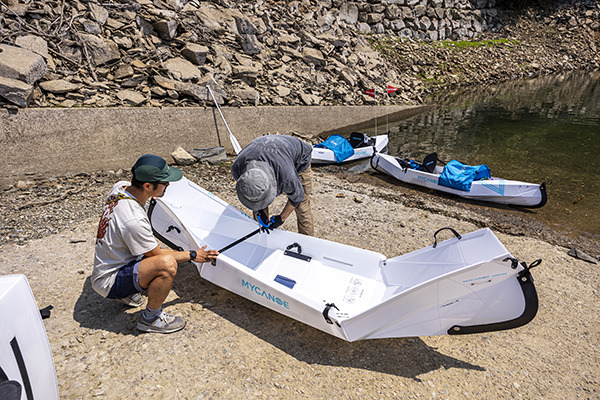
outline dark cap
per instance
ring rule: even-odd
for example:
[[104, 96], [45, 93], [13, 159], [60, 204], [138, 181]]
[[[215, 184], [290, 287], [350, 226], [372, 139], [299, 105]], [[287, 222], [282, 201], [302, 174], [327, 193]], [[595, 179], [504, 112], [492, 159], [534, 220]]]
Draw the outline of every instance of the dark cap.
[[145, 154], [139, 158], [133, 166], [132, 171], [134, 178], [141, 182], [171, 182], [180, 180], [183, 175], [182, 171], [178, 168], [170, 167], [164, 159], [158, 156], [150, 154]]

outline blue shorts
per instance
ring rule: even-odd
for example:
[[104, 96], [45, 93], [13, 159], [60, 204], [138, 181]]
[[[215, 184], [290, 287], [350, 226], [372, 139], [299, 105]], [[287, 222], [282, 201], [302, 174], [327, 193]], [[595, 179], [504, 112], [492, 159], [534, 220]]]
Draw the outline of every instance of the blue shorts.
[[143, 291], [139, 283], [139, 279], [138, 275], [139, 271], [139, 267], [141, 260], [134, 260], [129, 263], [118, 270], [115, 281], [107, 297], [110, 299], [121, 299]]

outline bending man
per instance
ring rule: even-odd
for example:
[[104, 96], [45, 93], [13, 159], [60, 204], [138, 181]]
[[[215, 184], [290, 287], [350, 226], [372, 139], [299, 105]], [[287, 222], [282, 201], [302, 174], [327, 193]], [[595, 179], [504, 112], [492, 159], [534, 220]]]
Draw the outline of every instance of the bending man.
[[[270, 135], [256, 138], [242, 150], [232, 165], [232, 174], [236, 181], [236, 190], [240, 202], [254, 212], [254, 216], [262, 225], [271, 229], [279, 227], [295, 209], [298, 225], [298, 232], [310, 236], [314, 235], [314, 220], [312, 212], [310, 198], [312, 190], [312, 181], [313, 173], [311, 167], [312, 146], [295, 137], [282, 135]], [[283, 193], [287, 194], [288, 200], [280, 214], [269, 218], [268, 206], [274, 201], [275, 197]]]

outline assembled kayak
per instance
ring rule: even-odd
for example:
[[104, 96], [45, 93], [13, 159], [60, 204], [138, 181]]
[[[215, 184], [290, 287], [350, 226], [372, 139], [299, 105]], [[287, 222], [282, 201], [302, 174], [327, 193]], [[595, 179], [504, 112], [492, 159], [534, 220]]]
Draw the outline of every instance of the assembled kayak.
[[[204, 279], [273, 310], [347, 341], [397, 337], [476, 333], [508, 329], [524, 325], [534, 318], [538, 305], [537, 295], [529, 269], [541, 261], [536, 261], [529, 266], [514, 259], [489, 229], [482, 229], [462, 236], [451, 229], [455, 237], [411, 253], [389, 259], [380, 253], [283, 230], [276, 229], [268, 234], [261, 233], [256, 222], [232, 206], [187, 179], [172, 183], [165, 195], [151, 203], [148, 211], [155, 234], [161, 241], [176, 249], [195, 249], [206, 245], [211, 249], [220, 249], [220, 254], [214, 263], [197, 264], [198, 271]], [[247, 233], [243, 240], [235, 240]], [[432, 238], [437, 242], [437, 231]]]
[[[538, 208], [543, 206], [547, 203], [546, 183], [536, 184], [494, 177], [484, 180], [476, 180], [472, 181], [469, 192], [442, 185], [440, 179], [445, 168], [438, 165], [431, 165], [431, 173], [424, 168], [415, 169], [403, 159], [391, 155], [376, 153], [371, 160], [371, 167], [376, 170], [387, 174], [403, 182], [412, 184], [440, 191], [475, 200], [525, 207], [532, 208]], [[417, 164], [417, 168], [424, 164]]]
[[389, 141], [388, 135], [378, 135], [373, 137], [369, 137], [361, 133], [353, 132], [347, 141], [350, 149], [350, 154], [347, 153], [341, 161], [337, 156], [333, 148], [319, 147], [323, 144], [313, 146], [312, 155], [312, 164], [325, 164], [352, 161], [370, 157], [375, 153], [384, 151]]

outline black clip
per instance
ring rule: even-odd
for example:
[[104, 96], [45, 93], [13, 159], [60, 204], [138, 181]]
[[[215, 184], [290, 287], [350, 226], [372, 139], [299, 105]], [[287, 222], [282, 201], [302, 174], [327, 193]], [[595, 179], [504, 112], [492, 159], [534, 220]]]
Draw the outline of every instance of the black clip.
[[173, 230], [177, 231], [178, 234], [181, 234], [181, 230], [177, 227], [173, 225], [172, 225], [167, 228], [166, 233], [168, 233]]
[[518, 265], [519, 264], [517, 259], [510, 257], [508, 257], [504, 259], [503, 262], [510, 261], [511, 261], [511, 267], [512, 269], [516, 269]]
[[46, 319], [50, 317], [51, 313], [51, 311], [53, 308], [53, 306], [52, 305], [48, 305], [48, 306], [44, 308], [39, 310], [41, 315], [42, 319]]

